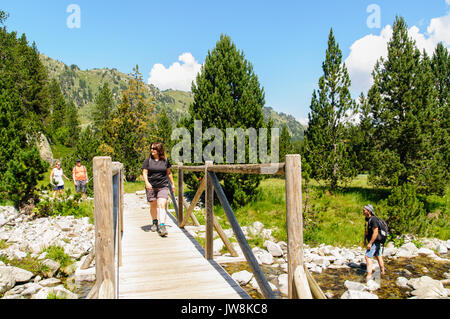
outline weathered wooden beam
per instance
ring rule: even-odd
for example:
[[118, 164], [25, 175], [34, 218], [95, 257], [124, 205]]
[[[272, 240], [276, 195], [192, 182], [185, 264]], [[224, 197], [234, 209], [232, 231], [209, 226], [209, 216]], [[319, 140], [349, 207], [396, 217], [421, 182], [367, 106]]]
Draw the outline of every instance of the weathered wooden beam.
[[299, 299], [313, 299], [312, 295], [311, 290], [309, 286], [307, 277], [303, 266], [298, 266], [295, 271], [294, 274], [294, 279], [295, 287], [299, 297]]
[[213, 258], [213, 233], [214, 225], [213, 221], [214, 195], [214, 190], [212, 182], [210, 177], [206, 171], [208, 167], [212, 165], [212, 162], [206, 162], [205, 175], [206, 188], [205, 193], [205, 258], [209, 260]]
[[298, 292], [296, 291], [294, 283], [294, 274], [298, 266], [303, 267], [303, 232], [302, 209], [301, 176], [301, 156], [297, 154], [298, 155], [286, 155], [285, 168], [286, 200], [286, 217], [288, 246], [288, 297], [291, 299], [295, 299], [299, 298]]
[[311, 290], [312, 294], [315, 299], [327, 299], [327, 298], [318, 284], [314, 279], [312, 275], [309, 271], [307, 267], [304, 267], [306, 276]]
[[231, 207], [228, 201], [217, 177], [214, 172], [209, 172], [208, 176], [214, 186], [214, 188], [224, 210], [238, 242], [245, 257], [265, 298], [275, 299], [275, 296], [265, 277], [265, 276], [254, 255], [237, 220]]
[[212, 167], [208, 168], [208, 171], [218, 173], [234, 173], [249, 174], [272, 175], [284, 175], [284, 163], [274, 163], [272, 164], [244, 164], [222, 165], [215, 165]]
[[[284, 171], [285, 163], [272, 163], [268, 164], [234, 164], [214, 165], [208, 168], [208, 171], [223, 173], [235, 173], [250, 174], [273, 175], [284, 175]], [[180, 164], [172, 167], [174, 169], [181, 169], [185, 171], [196, 172], [202, 172], [206, 170], [206, 165], [192, 166], [185, 166]]]
[[94, 157], [93, 161], [94, 195], [95, 239], [96, 279], [98, 283], [102, 283], [108, 280], [112, 283], [114, 289], [116, 286], [114, 246], [113, 213], [113, 194], [111, 161], [111, 157]]

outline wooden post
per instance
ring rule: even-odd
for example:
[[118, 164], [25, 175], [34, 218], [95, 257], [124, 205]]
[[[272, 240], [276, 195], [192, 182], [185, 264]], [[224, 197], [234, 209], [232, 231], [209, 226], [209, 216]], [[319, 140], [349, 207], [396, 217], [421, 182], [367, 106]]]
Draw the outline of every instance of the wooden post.
[[182, 167], [183, 165], [180, 161], [178, 164], [179, 169], [178, 170], [178, 212], [177, 217], [178, 225], [181, 225], [183, 221], [183, 206], [184, 208], [183, 202], [184, 198], [183, 197], [183, 172]]
[[112, 162], [110, 157], [94, 157], [93, 162], [94, 194], [95, 239], [96, 280], [98, 288], [102, 287], [103, 282], [111, 282], [114, 292], [116, 292], [116, 283], [114, 257], [113, 202], [112, 169], [111, 171]]
[[213, 220], [214, 194], [214, 190], [213, 185], [211, 179], [208, 174], [208, 166], [212, 166], [214, 164], [210, 161], [206, 161], [205, 166], [206, 166], [205, 171], [206, 186], [205, 195], [205, 233], [206, 237], [205, 248], [205, 258], [209, 260], [213, 258], [213, 227], [214, 225]]
[[293, 299], [298, 299], [299, 295], [295, 289], [294, 278], [294, 274], [298, 266], [304, 267], [303, 260], [303, 232], [302, 209], [301, 176], [301, 156], [297, 154], [298, 155], [286, 155], [285, 166], [286, 200], [286, 217], [288, 246], [288, 298]]

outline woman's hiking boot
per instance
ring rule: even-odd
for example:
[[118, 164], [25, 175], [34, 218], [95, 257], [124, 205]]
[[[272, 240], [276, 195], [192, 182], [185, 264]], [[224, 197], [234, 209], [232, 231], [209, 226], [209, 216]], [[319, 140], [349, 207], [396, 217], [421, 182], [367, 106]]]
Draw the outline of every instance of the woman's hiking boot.
[[160, 225], [158, 232], [161, 237], [164, 237], [168, 235], [168, 233], [165, 225]]

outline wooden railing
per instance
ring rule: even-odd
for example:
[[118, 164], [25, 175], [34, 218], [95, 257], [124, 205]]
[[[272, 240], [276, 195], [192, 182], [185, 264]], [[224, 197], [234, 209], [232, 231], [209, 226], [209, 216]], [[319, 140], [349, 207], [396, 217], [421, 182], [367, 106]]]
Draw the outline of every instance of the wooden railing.
[[[178, 226], [183, 229], [189, 218], [193, 219], [195, 224], [199, 224], [192, 211], [205, 190], [205, 226], [206, 230], [205, 259], [213, 259], [213, 230], [215, 229], [232, 256], [237, 256], [237, 253], [219, 224], [213, 213], [214, 201], [214, 189], [222, 206], [241, 249], [265, 298], [276, 298], [268, 283], [266, 278], [253, 253], [227, 199], [216, 175], [217, 172], [224, 173], [263, 174], [284, 175], [286, 183], [286, 220], [288, 243], [288, 298], [326, 298], [304, 264], [303, 257], [303, 227], [301, 181], [301, 155], [286, 155], [286, 163], [267, 164], [221, 165], [214, 165], [210, 162], [200, 166], [186, 166], [181, 163], [171, 168], [178, 170], [178, 194], [183, 194], [183, 184], [184, 172], [205, 172], [204, 176], [197, 191], [189, 206], [185, 205], [183, 196], [178, 196], [178, 205], [175, 199], [175, 195], [171, 193], [177, 214]], [[188, 207], [184, 215], [184, 206]]]
[[94, 157], [93, 162], [94, 196], [95, 240], [95, 249], [96, 283], [87, 297], [91, 299], [116, 299], [118, 295], [118, 269], [122, 262], [122, 252], [121, 241], [123, 229], [123, 197], [124, 191], [123, 187], [124, 173], [123, 164], [116, 162], [112, 162], [110, 157]]

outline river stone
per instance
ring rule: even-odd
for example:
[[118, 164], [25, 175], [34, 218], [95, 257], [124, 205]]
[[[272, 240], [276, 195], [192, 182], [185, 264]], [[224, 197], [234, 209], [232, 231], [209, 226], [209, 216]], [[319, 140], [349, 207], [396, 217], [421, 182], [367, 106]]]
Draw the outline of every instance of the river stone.
[[22, 283], [29, 282], [34, 275], [32, 272], [16, 267], [11, 267], [12, 275], [13, 275], [16, 282], [17, 283]]
[[19, 295], [24, 296], [30, 296], [35, 294], [43, 288], [40, 284], [32, 283], [31, 284], [27, 286], [27, 288]]
[[253, 274], [245, 270], [244, 270], [232, 274], [232, 278], [240, 285], [242, 286], [248, 284], [252, 278], [253, 276]]
[[96, 279], [96, 268], [94, 267], [93, 267], [86, 269], [82, 269], [78, 268], [75, 272], [75, 281], [81, 281], [94, 282]]
[[252, 250], [259, 264], [261, 264], [270, 265], [274, 263], [274, 259], [272, 255], [268, 252], [258, 247], [254, 247]]
[[378, 299], [378, 296], [374, 294], [370, 293], [366, 291], [351, 290], [347, 290], [340, 298], [341, 299]]
[[378, 290], [381, 286], [377, 281], [373, 280], [369, 280], [366, 284], [367, 288], [369, 291], [373, 291]]
[[270, 254], [274, 257], [279, 257], [283, 256], [283, 252], [281, 248], [278, 244], [271, 241], [266, 241], [264, 244]]
[[396, 285], [400, 287], [405, 289], [409, 289], [411, 288], [408, 284], [408, 279], [404, 277], [398, 277], [396, 281]]
[[419, 278], [415, 278], [408, 280], [408, 284], [415, 290], [411, 293], [419, 298], [427, 298], [432, 295], [437, 298], [442, 297], [446, 297], [447, 293], [442, 283], [427, 276], [423, 276]]
[[418, 249], [414, 243], [410, 242], [410, 243], [405, 244], [399, 248], [398, 252], [397, 252], [396, 256], [399, 257], [411, 258], [416, 256], [418, 251]]
[[14, 275], [11, 269], [11, 267], [5, 266], [0, 266], [0, 294], [5, 292], [9, 290], [14, 287], [16, 282], [15, 281]]
[[213, 241], [213, 254], [216, 255], [220, 255], [220, 252], [224, 246], [224, 244], [221, 238], [218, 238]]
[[366, 290], [367, 287], [364, 284], [357, 282], [347, 280], [344, 282], [344, 286], [349, 290], [358, 291], [362, 291]]
[[264, 227], [264, 226], [261, 222], [257, 221], [255, 221], [252, 225], [248, 227], [248, 233], [251, 237], [255, 237], [259, 236]]
[[446, 254], [448, 253], [448, 249], [446, 244], [440, 244], [438, 248], [439, 255], [440, 254]]
[[416, 252], [420, 255], [425, 256], [430, 256], [435, 254], [433, 250], [427, 248], [421, 247], [423, 248], [421, 248]]
[[288, 296], [288, 274], [283, 274], [279, 276], [278, 277], [278, 288], [280, 292], [281, 295]]
[[48, 279], [41, 280], [38, 284], [43, 287], [53, 287], [59, 285], [61, 282], [61, 280], [56, 278], [46, 278]]
[[53, 277], [53, 275], [57, 272], [60, 267], [61, 266], [59, 262], [49, 259], [47, 259], [43, 261], [42, 264], [48, 267], [48, 271], [44, 271], [44, 275], [47, 277]]

